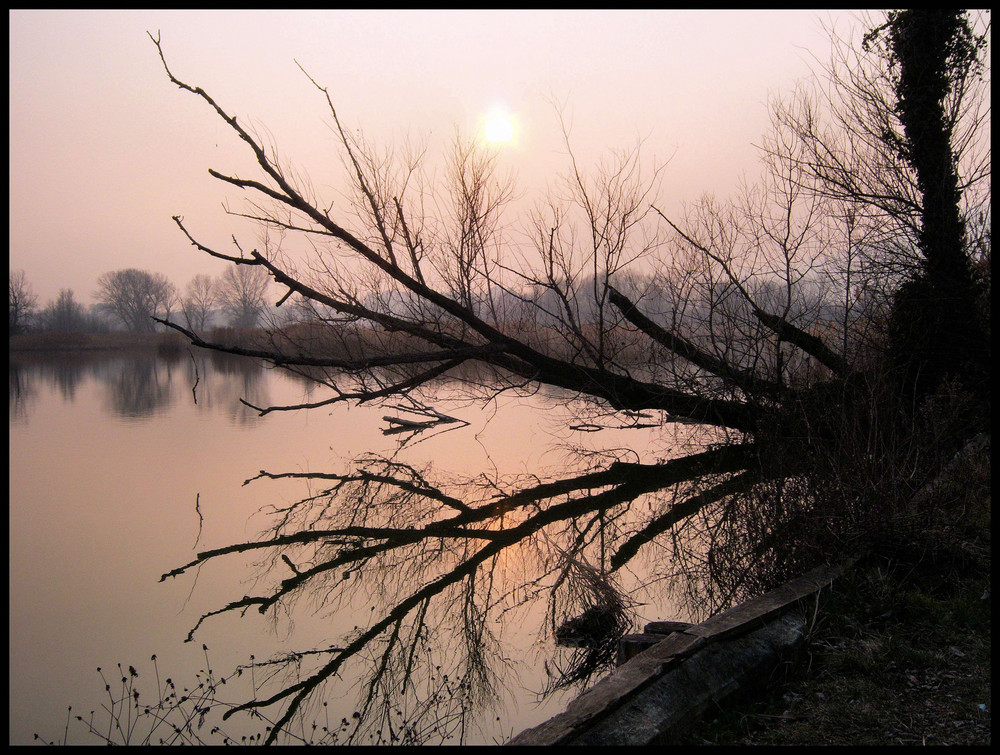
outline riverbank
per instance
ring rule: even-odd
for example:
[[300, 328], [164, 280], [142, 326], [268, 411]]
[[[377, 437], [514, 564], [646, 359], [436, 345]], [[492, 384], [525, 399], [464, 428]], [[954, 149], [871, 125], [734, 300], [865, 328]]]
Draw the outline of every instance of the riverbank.
[[[989, 745], [991, 740], [991, 658], [989, 577], [963, 577], [947, 586], [931, 575], [933, 564], [924, 569], [902, 561], [886, 562], [882, 565], [870, 564], [836, 587], [814, 633], [793, 670], [770, 684], [767, 696], [753, 701], [738, 701], [705, 718], [677, 743], [696, 745]], [[936, 585], [918, 585], [913, 581], [922, 572]]]
[[799, 658], [767, 685], [766, 694], [736, 701], [706, 716], [685, 734], [679, 745], [989, 745], [991, 740], [991, 627], [990, 464], [988, 443], [985, 452], [935, 492], [931, 502], [941, 508], [941, 525], [913, 531], [885, 551], [867, 557], [833, 585], [823, 599]]
[[186, 343], [181, 335], [172, 332], [166, 333], [139, 333], [117, 332], [100, 333], [56, 332], [19, 334], [9, 338], [9, 352], [82, 351], [153, 349], [159, 350], [170, 349], [178, 350]]

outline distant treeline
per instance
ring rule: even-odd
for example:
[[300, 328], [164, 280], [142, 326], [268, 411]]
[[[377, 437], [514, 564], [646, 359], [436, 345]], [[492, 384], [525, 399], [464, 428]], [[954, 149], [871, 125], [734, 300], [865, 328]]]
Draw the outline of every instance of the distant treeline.
[[203, 274], [195, 275], [182, 292], [162, 274], [134, 269], [125, 269], [104, 273], [98, 279], [98, 289], [92, 294], [93, 304], [86, 305], [78, 300], [73, 289], [62, 289], [56, 298], [42, 308], [23, 270], [9, 270], [9, 337], [31, 333], [105, 334], [114, 332], [151, 333], [164, 330], [153, 318], [171, 321], [202, 332], [214, 327], [227, 326], [242, 329], [253, 329], [266, 319], [270, 308], [267, 302], [269, 278], [260, 268], [241, 267], [228, 270], [217, 278]]

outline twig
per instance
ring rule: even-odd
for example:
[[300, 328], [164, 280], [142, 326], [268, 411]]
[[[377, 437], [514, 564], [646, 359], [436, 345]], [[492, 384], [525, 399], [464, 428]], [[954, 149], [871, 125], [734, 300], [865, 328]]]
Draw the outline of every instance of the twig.
[[200, 510], [200, 492], [196, 494], [196, 502], [195, 509], [199, 519], [199, 526], [195, 544], [194, 543], [193, 549], [197, 548], [202, 533], [203, 521], [203, 516]]
[[200, 378], [197, 362], [194, 356], [193, 351], [189, 348], [188, 350], [194, 366], [195, 374], [195, 381], [192, 387], [192, 392], [194, 400], [194, 404], [197, 405], [197, 396], [196, 391]]

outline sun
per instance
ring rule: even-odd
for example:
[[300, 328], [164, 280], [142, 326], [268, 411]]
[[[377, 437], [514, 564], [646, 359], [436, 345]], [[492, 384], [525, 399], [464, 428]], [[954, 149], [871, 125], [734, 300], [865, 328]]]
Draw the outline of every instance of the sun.
[[514, 135], [514, 125], [509, 115], [504, 112], [498, 111], [488, 115], [485, 123], [484, 134], [487, 141], [491, 143], [506, 143], [511, 141]]

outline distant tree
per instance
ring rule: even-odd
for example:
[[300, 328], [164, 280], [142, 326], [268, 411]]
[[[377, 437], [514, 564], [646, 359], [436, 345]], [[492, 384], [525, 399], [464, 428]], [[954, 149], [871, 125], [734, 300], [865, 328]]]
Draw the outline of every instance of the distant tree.
[[211, 312], [219, 302], [219, 288], [217, 282], [210, 276], [206, 274], [198, 274], [188, 283], [182, 305], [185, 318], [189, 328], [200, 332], [205, 330], [209, 320]]
[[218, 284], [218, 298], [231, 326], [237, 328], [255, 328], [266, 306], [265, 297], [269, 282], [268, 270], [258, 266], [244, 265], [237, 265], [226, 269]]
[[126, 269], [102, 274], [98, 279], [98, 291], [94, 296], [105, 310], [132, 332], [152, 332], [155, 328], [153, 317], [168, 319], [175, 294], [174, 286], [161, 274], [134, 269]]
[[110, 314], [102, 304], [95, 302], [90, 304], [86, 309], [86, 331], [93, 333], [107, 333], [115, 330], [116, 323], [112, 319]]
[[89, 328], [89, 321], [84, 306], [75, 300], [74, 293], [71, 289], [62, 289], [55, 301], [48, 304], [41, 314], [42, 327], [46, 330], [57, 332], [86, 332]]
[[9, 275], [9, 335], [15, 335], [25, 332], [30, 326], [35, 313], [37, 302], [37, 297], [27, 280], [23, 270], [10, 270]]

